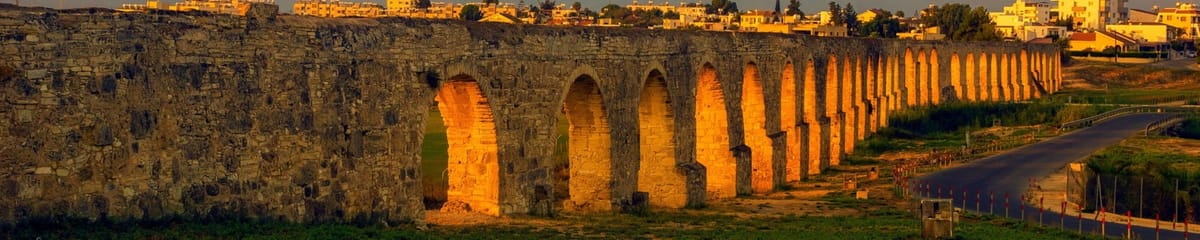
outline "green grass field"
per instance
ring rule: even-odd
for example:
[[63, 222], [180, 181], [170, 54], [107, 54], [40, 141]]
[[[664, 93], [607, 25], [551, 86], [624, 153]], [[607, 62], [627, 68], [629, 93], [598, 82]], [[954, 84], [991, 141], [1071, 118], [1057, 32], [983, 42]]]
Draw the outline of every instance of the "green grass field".
[[[555, 239], [572, 238], [635, 239], [885, 239], [920, 239], [920, 222], [912, 213], [886, 208], [855, 216], [824, 217], [818, 216], [741, 217], [730, 215], [705, 213], [667, 212], [635, 215], [599, 214], [561, 217], [549, 220], [556, 223], [549, 225], [535, 226], [524, 223], [463, 227], [435, 227], [425, 230], [406, 228], [390, 228], [373, 225], [361, 226], [346, 224], [306, 224], [271, 221], [172, 222], [147, 225], [102, 223], [65, 226], [39, 226], [14, 229], [9, 236], [18, 239], [74, 239], [79, 238], [120, 239], [386, 239]], [[960, 239], [1079, 239], [1088, 237], [1061, 230], [1040, 228], [1030, 224], [983, 216], [968, 215], [956, 225], [955, 232]], [[44, 227], [52, 227], [53, 231], [43, 231]]]

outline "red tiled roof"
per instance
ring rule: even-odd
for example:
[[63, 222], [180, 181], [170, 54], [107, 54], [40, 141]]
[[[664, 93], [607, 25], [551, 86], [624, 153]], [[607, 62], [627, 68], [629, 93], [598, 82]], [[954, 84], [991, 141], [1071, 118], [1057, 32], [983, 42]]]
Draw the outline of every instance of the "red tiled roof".
[[1051, 44], [1053, 43], [1053, 39], [1049, 38], [1036, 38], [1028, 41], [1027, 43], [1036, 44]]
[[1096, 39], [1096, 33], [1092, 32], [1088, 32], [1090, 33], [1077, 33], [1071, 34], [1069, 39], [1072, 41], [1095, 41]]

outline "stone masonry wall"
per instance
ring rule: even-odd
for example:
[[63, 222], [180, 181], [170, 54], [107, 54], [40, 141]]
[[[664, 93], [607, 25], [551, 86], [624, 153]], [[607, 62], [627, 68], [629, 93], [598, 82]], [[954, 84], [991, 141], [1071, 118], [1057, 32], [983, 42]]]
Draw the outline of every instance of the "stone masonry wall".
[[[586, 110], [603, 112], [609, 133], [594, 135], [610, 144], [580, 152], [607, 151], [608, 164], [593, 170], [602, 183], [579, 183], [609, 188], [580, 201], [611, 203], [590, 209], [623, 209], [633, 204], [643, 155], [674, 163], [673, 169], [644, 176], [662, 176], [670, 181], [646, 186], [684, 188], [648, 191], [652, 200], [658, 191], [670, 192], [657, 206], [701, 205], [709, 197], [731, 197], [733, 193], [710, 194], [706, 188], [708, 168], [697, 161], [697, 137], [727, 139], [736, 177], [736, 192], [765, 191], [785, 182], [785, 165], [814, 175], [854, 149], [852, 143], [885, 124], [887, 113], [907, 106], [965, 100], [986, 101], [1020, 100], [1055, 92], [1060, 84], [1056, 46], [1009, 43], [933, 42], [808, 37], [773, 34], [644, 30], [621, 28], [571, 28], [399, 19], [325, 19], [275, 14], [275, 6], [255, 5], [246, 17], [192, 13], [120, 13], [102, 9], [57, 11], [0, 6], [0, 221], [8, 223], [47, 217], [150, 219], [175, 215], [191, 218], [253, 217], [303, 221], [358, 221], [423, 222], [420, 152], [426, 116], [433, 106], [440, 87], [453, 81], [474, 82], [484, 99], [492, 112], [491, 126], [476, 132], [494, 134], [495, 159], [486, 179], [496, 179], [492, 214], [543, 214], [553, 210], [552, 172], [556, 115], [572, 105], [565, 95], [583, 74], [595, 82], [601, 107]], [[726, 112], [727, 128], [710, 132], [728, 137], [697, 136], [697, 85], [705, 65], [712, 65]], [[932, 55], [938, 69], [921, 70], [918, 79], [905, 79], [905, 51]], [[641, 95], [665, 100], [668, 109], [643, 112], [649, 128], [641, 128], [639, 106], [663, 106], [640, 102]], [[996, 71], [992, 55], [1015, 57], [1007, 71]], [[765, 114], [745, 114], [742, 108], [745, 96], [761, 97], [750, 104]], [[784, 72], [793, 74], [794, 91], [780, 92]], [[781, 111], [780, 98], [794, 98], [793, 110]], [[747, 131], [744, 123], [765, 124], [765, 135], [760, 131]], [[640, 141], [671, 143], [674, 147], [642, 146]], [[643, 148], [674, 150], [670, 153], [641, 154]], [[756, 76], [758, 84], [741, 84], [744, 76]], [[669, 137], [643, 138], [642, 134], [673, 134]], [[830, 143], [830, 133], [849, 143]], [[669, 126], [673, 131], [640, 132]], [[670, 125], [649, 116], [670, 117]], [[797, 141], [787, 141], [789, 135], [806, 136]], [[800, 115], [781, 119], [782, 111]], [[1016, 83], [998, 83], [999, 79], [1017, 79]], [[751, 175], [755, 168], [772, 172]], [[1012, 99], [993, 95], [1012, 92]], [[769, 163], [752, 157], [770, 156]], [[1031, 87], [1013, 92], [1010, 86]]]

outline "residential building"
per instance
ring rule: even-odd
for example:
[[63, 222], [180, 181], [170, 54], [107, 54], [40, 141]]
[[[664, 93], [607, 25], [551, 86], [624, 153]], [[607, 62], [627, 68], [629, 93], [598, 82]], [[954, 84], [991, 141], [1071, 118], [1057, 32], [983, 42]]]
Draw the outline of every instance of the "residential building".
[[830, 11], [822, 11], [818, 13], [819, 25], [827, 25], [831, 24], [833, 15]]
[[709, 16], [706, 12], [707, 8], [702, 4], [697, 3], [691, 4], [684, 3], [677, 7], [676, 11], [680, 16], [680, 18], [691, 18], [694, 20], [701, 20], [706, 18]]
[[928, 27], [920, 26], [909, 32], [905, 33], [898, 33], [897, 36], [900, 39], [927, 40], [945, 40], [945, 35], [940, 33], [940, 28], [935, 26], [933, 27]]
[[1157, 22], [1182, 30], [1180, 38], [1189, 39], [1195, 39], [1198, 32], [1198, 24], [1200, 24], [1200, 11], [1197, 10], [1195, 4], [1187, 3], [1177, 3], [1176, 7], [1160, 9], [1157, 15]]
[[1022, 28], [1017, 30], [1016, 39], [1023, 41], [1028, 41], [1040, 38], [1046, 38], [1053, 36], [1065, 37], [1069, 35], [1068, 28], [1066, 27], [1043, 23], [1027, 23]]
[[418, 0], [386, 0], [386, 10], [390, 13], [394, 12], [409, 11], [417, 8]]
[[367, 2], [360, 2], [356, 3], [335, 1], [309, 0], [302, 0], [294, 3], [293, 8], [293, 13], [297, 15], [303, 15], [325, 17], [380, 17], [385, 15], [384, 7], [375, 3]]
[[676, 7], [669, 4], [665, 2], [661, 4], [654, 4], [654, 0], [648, 0], [648, 4], [639, 4], [638, 0], [634, 0], [632, 4], [625, 6], [631, 11], [646, 11], [648, 12], [656, 10], [660, 11], [664, 13], [669, 12], [677, 12]]
[[1157, 22], [1158, 17], [1157, 13], [1149, 11], [1138, 9], [1134, 9], [1130, 8], [1129, 11], [1129, 17], [1128, 22]]
[[152, 9], [156, 9], [176, 11], [201, 11], [222, 14], [244, 15], [251, 3], [256, 3], [275, 4], [275, 0], [184, 0], [168, 6], [165, 6], [157, 0], [149, 0], [146, 5], [134, 4], [130, 4], [122, 7], [121, 11], [142, 11]]
[[992, 13], [999, 15], [1006, 15], [1019, 16], [1019, 20], [1024, 22], [1043, 23], [1051, 23], [1050, 14], [1051, 10], [1050, 3], [1046, 2], [1028, 2], [1024, 0], [1016, 0], [1012, 5], [1003, 7], [1003, 11], [998, 13]]
[[1056, 9], [1057, 15], [1060, 19], [1068, 19], [1073, 23], [1076, 29], [1104, 29], [1104, 25], [1113, 23], [1126, 22], [1129, 14], [1128, 10], [1125, 6], [1128, 0], [1059, 0], [1058, 5]]
[[809, 35], [813, 36], [828, 37], [847, 37], [849, 32], [845, 26], [836, 26], [824, 24], [816, 23], [808, 23], [804, 24], [798, 24], [793, 27], [793, 32], [796, 33]]
[[740, 15], [739, 28], [748, 31], [754, 31], [761, 24], [768, 23], [772, 23], [774, 20], [775, 12], [771, 11], [752, 10]]
[[1119, 34], [1103, 31], [1096, 31], [1092, 32], [1076, 32], [1069, 37], [1070, 51], [1092, 51], [1097, 52], [1102, 51], [1108, 48], [1115, 48], [1119, 51], [1125, 51], [1131, 49], [1136, 49], [1137, 44], [1135, 40], [1126, 37]]
[[1167, 43], [1175, 37], [1171, 35], [1171, 32], [1166, 24], [1154, 22], [1129, 22], [1131, 23], [1117, 24], [1110, 24], [1105, 27], [1108, 32], [1117, 33], [1126, 36], [1135, 40], [1140, 44]]
[[855, 18], [860, 22], [864, 23], [869, 22], [873, 20], [878, 17], [886, 15], [884, 11], [879, 9], [870, 9], [868, 10], [858, 14]]
[[774, 23], [763, 23], [755, 26], [755, 31], [760, 32], [781, 33], [788, 34], [792, 34], [793, 30], [792, 28], [794, 24]]
[[461, 11], [461, 7], [451, 3], [432, 3], [430, 7], [426, 8], [416, 8], [404, 9], [396, 11], [389, 10], [389, 15], [402, 17], [413, 18], [440, 19], [455, 19], [459, 18], [459, 11]]
[[124, 4], [116, 10], [124, 12], [142, 12], [150, 10], [156, 10], [161, 9], [159, 0], [147, 0], [146, 4]]

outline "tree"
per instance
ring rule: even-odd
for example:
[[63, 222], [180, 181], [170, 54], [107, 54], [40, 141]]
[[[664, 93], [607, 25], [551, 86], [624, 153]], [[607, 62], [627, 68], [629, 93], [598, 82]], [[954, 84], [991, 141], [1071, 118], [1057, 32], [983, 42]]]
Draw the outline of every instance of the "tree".
[[544, 11], [549, 11], [554, 9], [557, 8], [557, 2], [550, 0], [544, 0], [544, 1], [538, 4], [540, 9]]
[[482, 2], [486, 5], [498, 4], [499, 2], [499, 0], [483, 0]]
[[801, 10], [800, 9], [801, 3], [797, 0], [789, 0], [789, 4], [786, 8], [785, 13], [786, 16], [794, 16], [799, 15], [803, 17], [806, 14]]
[[426, 9], [432, 6], [430, 0], [418, 0], [416, 4], [416, 8], [422, 9]]
[[1074, 25], [1071, 20], [1071, 19], [1075, 18], [1072, 16], [1068, 16], [1066, 17], [1062, 17], [1055, 19], [1052, 23], [1052, 25], [1066, 27], [1068, 31], [1073, 31], [1074, 29]]
[[884, 11], [882, 14], [867, 22], [863, 23], [859, 29], [858, 35], [863, 37], [882, 38], [895, 38], [901, 30], [899, 19], [892, 18], [891, 13]]
[[896, 17], [903, 18], [905, 17], [905, 12], [900, 10], [899, 10], [894, 14]]
[[995, 25], [989, 17], [986, 9], [982, 7], [971, 9], [970, 5], [953, 3], [954, 4], [946, 4], [940, 7], [934, 7], [926, 10], [927, 16], [923, 16], [922, 20], [927, 27], [939, 27], [949, 40], [968, 41], [998, 41], [1003, 39], [995, 29]]
[[483, 18], [483, 14], [477, 5], [465, 5], [461, 10], [459, 15], [460, 19], [471, 21], [477, 21]]
[[632, 12], [625, 8], [621, 6], [614, 4], [609, 4], [602, 8], [600, 17], [605, 18], [611, 18], [615, 20], [620, 20], [632, 15]]
[[577, 11], [580, 10], [582, 6], [581, 3], [577, 1], [577, 2], [572, 3], [571, 8], [572, 9]]
[[674, 11], [669, 11], [667, 12], [662, 14], [661, 18], [666, 19], [679, 19], [680, 15]]
[[842, 12], [841, 7], [838, 3], [831, 1], [829, 4], [829, 12], [831, 16], [830, 23], [836, 26], [841, 26], [844, 22], [844, 15], [840, 14]]
[[846, 7], [844, 8], [842, 13], [843, 17], [842, 18], [846, 25], [847, 29], [850, 34], [856, 34], [859, 28], [859, 22], [857, 18], [857, 13], [854, 9], [853, 5], [851, 3], [847, 3]]
[[712, 4], [708, 6], [707, 13], [711, 14], [724, 13], [728, 14], [731, 13], [735, 13], [739, 11], [736, 2], [729, 0], [712, 0]]
[[583, 10], [580, 10], [580, 14], [581, 16], [594, 17], [599, 17], [599, 13], [595, 12], [588, 8], [583, 8]]

